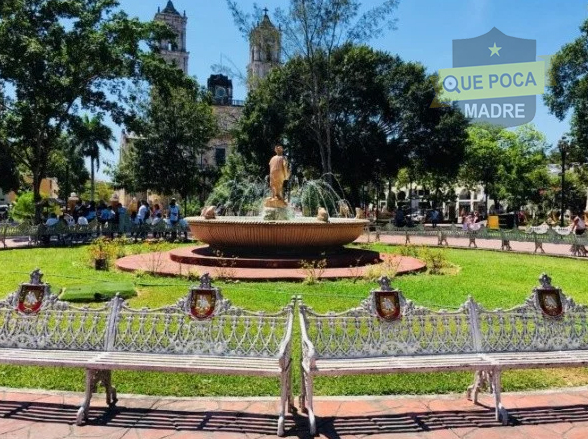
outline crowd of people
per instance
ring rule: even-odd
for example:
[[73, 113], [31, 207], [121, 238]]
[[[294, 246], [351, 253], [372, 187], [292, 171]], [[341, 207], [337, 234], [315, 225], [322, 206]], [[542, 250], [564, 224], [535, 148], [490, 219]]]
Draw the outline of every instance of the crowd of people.
[[61, 222], [68, 226], [87, 226], [92, 221], [96, 221], [102, 226], [112, 226], [120, 231], [128, 231], [123, 229], [122, 225], [149, 225], [154, 226], [162, 222], [165, 224], [166, 228], [173, 229], [179, 228], [187, 234], [188, 225], [181, 215], [181, 211], [176, 199], [172, 198], [165, 212], [157, 202], [150, 206], [147, 200], [140, 200], [136, 206], [132, 205], [127, 208], [120, 203], [108, 204], [104, 201], [97, 202], [92, 201], [85, 203], [81, 199], [77, 200], [73, 208], [65, 210], [59, 217], [56, 213], [51, 213], [45, 222], [48, 227], [54, 226]]

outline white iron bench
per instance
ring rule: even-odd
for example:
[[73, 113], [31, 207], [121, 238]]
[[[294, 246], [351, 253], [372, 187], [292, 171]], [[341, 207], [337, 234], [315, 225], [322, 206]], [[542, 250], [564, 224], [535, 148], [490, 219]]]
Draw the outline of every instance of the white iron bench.
[[400, 291], [391, 289], [388, 278], [380, 279], [380, 289], [371, 292], [370, 297], [362, 302], [361, 306], [341, 313], [318, 314], [304, 304], [300, 305], [302, 356], [301, 362], [302, 384], [300, 408], [308, 413], [311, 434], [316, 434], [316, 419], [313, 407], [313, 380], [315, 376], [328, 376], [449, 371], [475, 371], [473, 385], [468, 388], [467, 397], [477, 402], [479, 390], [487, 386], [493, 393], [496, 419], [506, 424], [509, 416], [501, 401], [501, 374], [503, 370], [520, 369], [588, 366], [588, 307], [578, 305], [564, 296], [561, 290], [553, 287], [548, 275], [542, 275], [540, 287], [535, 288], [532, 295], [523, 305], [507, 310], [485, 310], [470, 297], [457, 311], [435, 311], [417, 306], [405, 299]]
[[471, 299], [457, 311], [434, 311], [414, 305], [411, 301], [405, 300], [401, 292], [391, 289], [389, 279], [384, 277], [380, 281], [380, 289], [372, 293], [359, 307], [340, 313], [319, 314], [300, 302], [299, 309], [302, 349], [301, 369], [302, 377], [300, 408], [308, 413], [311, 434], [316, 434], [316, 419], [313, 407], [313, 380], [315, 376], [331, 376], [373, 374], [385, 374], [463, 370], [491, 372], [492, 363], [476, 352], [476, 344], [471, 330], [470, 315], [474, 303]]
[[107, 404], [112, 407], [117, 403], [116, 391], [112, 384], [112, 370], [128, 370], [206, 374], [266, 376], [280, 378], [281, 400], [277, 431], [278, 435], [283, 435], [286, 410], [293, 411], [291, 388], [291, 344], [294, 301], [276, 313], [252, 312], [232, 306], [229, 300], [223, 298], [219, 289], [211, 286], [209, 275], [202, 276], [200, 286], [192, 288], [177, 304], [157, 309], [132, 309], [118, 296], [102, 308], [75, 307], [51, 294], [49, 285], [41, 282], [41, 273], [37, 270], [32, 273], [30, 282], [20, 286], [19, 290], [0, 303], [0, 364], [73, 367], [86, 369], [85, 397], [77, 415], [76, 423], [81, 426], [86, 420], [92, 396], [99, 384], [105, 387]]

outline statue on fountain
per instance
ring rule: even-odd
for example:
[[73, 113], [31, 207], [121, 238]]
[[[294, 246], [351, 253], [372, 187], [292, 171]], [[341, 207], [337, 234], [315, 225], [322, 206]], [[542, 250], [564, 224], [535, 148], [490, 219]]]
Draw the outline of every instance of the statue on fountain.
[[269, 163], [270, 170], [269, 181], [271, 193], [271, 197], [266, 198], [264, 205], [265, 207], [276, 208], [284, 208], [288, 206], [284, 199], [283, 192], [283, 185], [284, 181], [289, 179], [290, 175], [286, 159], [283, 155], [283, 147], [279, 144], [275, 146], [275, 151], [276, 155], [272, 157]]

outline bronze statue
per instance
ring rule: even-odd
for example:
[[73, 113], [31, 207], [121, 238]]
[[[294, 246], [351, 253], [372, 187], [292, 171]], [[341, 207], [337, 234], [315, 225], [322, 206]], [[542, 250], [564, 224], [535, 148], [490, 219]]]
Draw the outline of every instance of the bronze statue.
[[275, 145], [275, 151], [276, 155], [272, 157], [269, 163], [270, 171], [269, 182], [272, 196], [266, 200], [265, 207], [286, 207], [286, 202], [284, 201], [283, 190], [283, 182], [288, 179], [290, 175], [286, 159], [283, 155], [283, 147], [280, 145]]

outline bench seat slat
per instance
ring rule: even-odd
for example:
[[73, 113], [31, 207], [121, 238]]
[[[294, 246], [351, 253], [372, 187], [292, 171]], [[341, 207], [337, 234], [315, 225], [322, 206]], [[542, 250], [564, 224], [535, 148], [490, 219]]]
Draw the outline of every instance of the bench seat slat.
[[420, 356], [390, 357], [363, 358], [357, 359], [320, 359], [316, 360], [316, 368], [312, 370], [315, 373], [328, 375], [349, 374], [366, 374], [402, 372], [418, 372], [442, 370], [477, 370], [491, 367], [492, 363], [481, 355], [477, 354], [461, 354], [457, 355], [442, 355], [434, 356], [430, 355]]
[[94, 361], [91, 367], [103, 369], [122, 370], [135, 370], [168, 371], [195, 373], [242, 374], [248, 374], [264, 376], [279, 376], [282, 370], [277, 359], [271, 358], [225, 357], [210, 357], [194, 355], [174, 355], [120, 352], [107, 352]]
[[100, 357], [101, 352], [82, 351], [46, 350], [7, 349], [0, 349], [0, 364], [7, 364], [28, 365], [49, 366], [53, 365], [67, 367], [84, 367]]
[[493, 353], [484, 355], [487, 359], [496, 364], [496, 366], [502, 369], [548, 368], [558, 367], [583, 366], [588, 365], [588, 350], [579, 350], [575, 351], [530, 352], [506, 353]]

